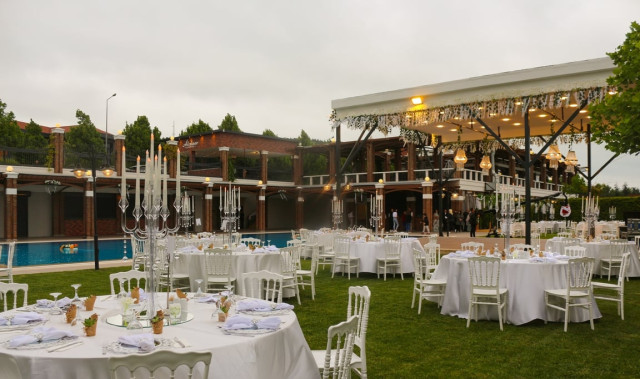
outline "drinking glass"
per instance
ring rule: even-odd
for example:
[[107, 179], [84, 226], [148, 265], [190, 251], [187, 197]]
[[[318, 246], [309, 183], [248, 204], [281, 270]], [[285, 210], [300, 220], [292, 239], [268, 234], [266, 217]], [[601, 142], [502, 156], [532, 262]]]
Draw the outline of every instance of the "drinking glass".
[[78, 288], [81, 287], [81, 284], [72, 284], [71, 287], [74, 288], [75, 292], [75, 295], [72, 301], [81, 301], [81, 300], [78, 295]]
[[201, 285], [203, 281], [203, 279], [197, 279], [194, 281], [196, 281], [198, 288], [196, 294], [195, 293], [194, 297], [200, 297], [204, 296], [204, 295], [202, 291]]
[[180, 318], [181, 312], [181, 307], [180, 303], [176, 302], [169, 304], [169, 312], [171, 319], [171, 324], [173, 324], [177, 323]]
[[124, 290], [124, 279], [119, 279], [120, 289], [120, 291], [117, 296], [118, 298], [127, 297], [127, 293]]
[[50, 297], [51, 295], [54, 299], [54, 305], [50, 313], [53, 314], [57, 315], [62, 314], [62, 310], [58, 306], [57, 302], [57, 298], [62, 294], [58, 292], [53, 292], [55, 293], [50, 293]]
[[143, 333], [143, 326], [139, 320], [139, 316], [137, 312], [133, 311], [133, 316], [129, 322], [126, 329], [129, 334], [136, 334]]

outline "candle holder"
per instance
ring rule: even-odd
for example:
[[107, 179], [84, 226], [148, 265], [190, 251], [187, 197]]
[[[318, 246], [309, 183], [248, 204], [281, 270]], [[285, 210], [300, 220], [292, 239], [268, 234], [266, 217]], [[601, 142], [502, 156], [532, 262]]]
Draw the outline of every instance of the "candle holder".
[[599, 204], [599, 198], [591, 195], [590, 194], [587, 198], [583, 198], [582, 205], [582, 217], [586, 224], [588, 233], [587, 240], [590, 241], [595, 238], [595, 224], [598, 219], [600, 211]]
[[332, 201], [332, 219], [334, 227], [334, 229], [339, 229], [339, 225], [342, 223], [343, 213], [343, 201], [336, 198], [335, 195]]
[[[140, 156], [137, 160], [136, 174], [135, 205], [132, 212], [134, 223], [132, 228], [127, 227], [127, 215], [126, 211], [129, 205], [126, 194], [126, 185], [121, 186], [122, 190], [119, 206], [122, 212], [121, 227], [126, 234], [135, 235], [137, 239], [142, 239], [146, 241], [145, 245], [149, 248], [144, 263], [149, 289], [147, 317], [152, 317], [156, 312], [155, 296], [157, 275], [156, 270], [160, 267], [166, 267], [168, 271], [168, 277], [170, 281], [171, 260], [172, 252], [168, 252], [164, 257], [157, 255], [157, 241], [177, 232], [181, 225], [182, 205], [180, 199], [180, 176], [179, 169], [176, 178], [176, 197], [173, 204], [175, 211], [175, 219], [173, 228], [169, 226], [168, 221], [170, 215], [169, 204], [167, 198], [167, 180], [168, 176], [166, 156], [162, 161], [162, 147], [158, 146], [157, 155], [154, 155], [154, 137], [151, 133], [150, 144], [150, 149], [146, 154], [146, 163], [144, 175], [144, 199], [140, 202]], [[122, 168], [122, 182], [126, 183], [125, 157], [123, 147]], [[177, 159], [180, 163], [180, 153], [178, 149]], [[167, 304], [169, 295], [167, 290]]]
[[381, 220], [384, 220], [383, 207], [382, 203], [382, 199], [378, 198], [377, 195], [373, 195], [370, 199], [370, 224], [375, 230], [374, 234], [378, 237], [378, 232]]
[[230, 247], [232, 243], [232, 235], [238, 230], [241, 205], [240, 202], [240, 189], [237, 187], [232, 187], [230, 181], [227, 188], [220, 187], [220, 203], [219, 208], [221, 220], [221, 229], [223, 232], [228, 234], [228, 243]]
[[510, 243], [511, 227], [517, 216], [519, 209], [514, 205], [515, 195], [513, 192], [502, 192], [499, 194], [500, 200], [500, 211], [496, 210], [496, 215], [501, 216], [499, 217], [502, 227], [502, 231], [505, 237], [505, 251], [509, 251], [510, 247]]

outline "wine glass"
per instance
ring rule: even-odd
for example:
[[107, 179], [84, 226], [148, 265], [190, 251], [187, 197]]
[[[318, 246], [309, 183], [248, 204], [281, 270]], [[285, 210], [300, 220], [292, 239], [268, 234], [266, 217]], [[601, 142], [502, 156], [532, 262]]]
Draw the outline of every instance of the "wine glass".
[[143, 326], [141, 322], [139, 321], [139, 317], [138, 312], [134, 311], [131, 319], [127, 325], [127, 332], [130, 334], [136, 334], [143, 333]]
[[117, 296], [117, 298], [127, 297], [127, 293], [124, 290], [124, 279], [120, 278], [119, 281], [120, 287], [120, 291]]
[[62, 311], [59, 306], [58, 308], [57, 302], [57, 298], [62, 294], [59, 292], [54, 292], [49, 294], [54, 298], [54, 304], [52, 309], [50, 313], [53, 314], [57, 315], [62, 314]]
[[81, 284], [72, 284], [71, 287], [74, 288], [75, 292], [75, 295], [73, 299], [72, 298], [72, 302], [75, 301], [81, 301], [81, 300], [78, 295], [78, 288], [81, 287]]
[[198, 288], [196, 294], [195, 293], [194, 297], [199, 297], [197, 298], [204, 296], [204, 295], [202, 292], [201, 283], [202, 285], [203, 279], [198, 279], [194, 280], [196, 281]]
[[267, 248], [271, 246], [270, 242], [272, 241], [268, 240], [267, 241], [267, 247], [266, 245]]

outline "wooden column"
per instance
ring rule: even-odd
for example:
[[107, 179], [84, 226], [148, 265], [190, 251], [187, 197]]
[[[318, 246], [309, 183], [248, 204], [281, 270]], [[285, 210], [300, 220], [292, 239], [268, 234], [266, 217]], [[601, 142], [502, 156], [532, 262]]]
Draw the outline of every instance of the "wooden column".
[[433, 222], [433, 197], [432, 193], [433, 185], [431, 181], [424, 181], [421, 183], [422, 189], [422, 203], [423, 215], [426, 215], [429, 220], [429, 230], [433, 230], [432, 224]]
[[208, 183], [207, 187], [205, 188], [205, 192], [203, 202], [203, 232], [213, 232], [213, 217], [212, 213], [213, 205], [212, 207], [213, 193], [213, 183]]
[[[168, 162], [168, 166], [169, 178], [176, 178], [178, 164], [177, 159], [177, 150], [175, 158], [169, 160]], [[174, 140], [170, 140], [166, 142], [168, 143], [166, 144], [173, 146], [177, 146], [178, 142]]]
[[267, 183], [268, 181], [268, 156], [269, 152], [267, 151], [261, 151], [260, 156], [261, 154], [261, 179], [263, 183]]
[[367, 182], [374, 182], [374, 177], [373, 173], [375, 169], [375, 150], [373, 142], [369, 140], [366, 144], [366, 164], [367, 178]]
[[266, 231], [266, 185], [260, 185], [257, 198], [256, 217], [256, 231]]
[[[62, 193], [58, 192], [51, 195], [52, 203], [52, 230], [53, 236], [60, 236], [64, 235], [64, 198]], [[120, 215], [121, 211], [116, 214]]]
[[228, 173], [228, 167], [229, 151], [229, 147], [219, 147], [220, 156], [221, 162], [221, 169], [222, 179], [223, 181], [227, 181], [229, 180]]
[[416, 152], [415, 145], [412, 143], [407, 143], [408, 157], [407, 166], [407, 170], [408, 180], [411, 181], [415, 180], [415, 172], [414, 172], [416, 164]]
[[558, 176], [558, 168], [554, 168], [556, 169], [553, 169], [553, 184], [554, 182], [553, 190], [558, 190], [558, 183], [559, 185]]
[[297, 148], [296, 149], [296, 154], [293, 155], [293, 181], [295, 185], [302, 185], [302, 167], [301, 160], [302, 162], [301, 155], [302, 151]]
[[328, 174], [330, 179], [328, 180], [330, 181], [334, 178], [335, 178], [336, 173], [335, 154], [335, 144], [330, 144], [328, 150], [329, 170]]
[[296, 206], [295, 221], [295, 225], [296, 229], [299, 229], [304, 227], [304, 198], [302, 192], [302, 190], [299, 186], [296, 191], [297, 197]]
[[118, 135], [114, 135], [114, 139], [115, 159], [115, 171], [117, 176], [122, 176], [122, 149], [125, 145], [125, 136], [121, 134], [116, 134]]
[[54, 148], [54, 158], [53, 163], [54, 173], [62, 173], [64, 166], [64, 129], [56, 127], [52, 131], [53, 140]]
[[92, 187], [93, 179], [92, 177], [88, 177], [84, 184], [84, 193], [85, 191], [84, 204], [83, 221], [84, 225], [85, 237], [89, 238], [94, 236], [94, 225], [93, 220], [94, 214], [93, 203], [93, 199], [94, 195]]
[[17, 196], [18, 195], [17, 184], [18, 173], [12, 172], [8, 172], [4, 175], [6, 176], [5, 193], [5, 211], [4, 228], [5, 240], [13, 240], [17, 239], [17, 227], [18, 223], [17, 204], [18, 201]]

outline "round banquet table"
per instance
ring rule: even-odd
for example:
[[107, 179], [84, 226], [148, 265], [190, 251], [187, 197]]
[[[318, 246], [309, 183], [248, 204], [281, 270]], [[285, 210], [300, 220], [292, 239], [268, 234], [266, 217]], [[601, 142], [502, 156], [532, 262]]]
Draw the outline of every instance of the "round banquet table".
[[[508, 289], [508, 299], [507, 322], [517, 326], [538, 319], [547, 319], [544, 295], [544, 290], [566, 288], [566, 279], [567, 261], [559, 261], [552, 263], [531, 263], [528, 259], [520, 260], [501, 261], [500, 286]], [[467, 258], [452, 258], [448, 256], [443, 256], [434, 274], [434, 279], [447, 279], [447, 284], [440, 314], [468, 318], [468, 312], [470, 288], [469, 266]], [[478, 309], [478, 319], [498, 320], [497, 307], [480, 305]], [[571, 322], [579, 322], [588, 321], [588, 310], [575, 308], [570, 311]], [[564, 321], [563, 313], [554, 309], [549, 309], [550, 318], [546, 321]], [[594, 318], [600, 318], [601, 314], [594, 299], [593, 310]]]
[[[583, 242], [579, 245], [586, 248], [585, 255], [595, 259], [594, 275], [603, 275], [601, 268], [601, 260], [609, 257], [611, 245], [609, 241], [600, 241], [598, 242]], [[633, 241], [629, 241], [625, 248], [624, 253], [629, 252], [631, 253], [629, 263], [627, 270], [627, 276], [632, 277], [640, 277], [640, 261], [635, 243]], [[554, 239], [551, 239], [546, 242], [545, 249], [549, 250], [555, 253], [561, 253], [561, 249], [565, 247], [561, 238]], [[613, 271], [617, 273], [617, 268]]]
[[[382, 241], [368, 242], [360, 239], [350, 243], [350, 253], [351, 257], [356, 257], [360, 258], [359, 263], [359, 272], [377, 273], [377, 258], [385, 258], [384, 245]], [[417, 238], [405, 238], [401, 240], [401, 251], [402, 273], [414, 273], [413, 258], [413, 247], [424, 252], [423, 248]]]
[[[210, 318], [214, 308], [213, 304], [198, 303], [192, 298], [189, 302], [189, 312], [194, 314], [194, 319], [182, 324], [167, 326], [159, 337], [171, 339], [178, 336], [188, 347], [172, 347], [173, 351], [179, 352], [194, 351], [209, 351], [213, 353], [208, 378], [319, 378], [319, 372], [311, 352], [300, 327], [294, 312], [279, 316], [283, 323], [278, 331], [251, 337], [234, 335], [225, 335], [218, 326], [223, 324]], [[66, 324], [64, 315], [50, 315], [50, 320], [45, 326], [74, 331], [84, 343], [65, 351], [49, 352], [45, 349], [31, 350], [19, 350], [6, 348], [4, 344], [0, 346], [0, 352], [9, 354], [15, 358], [24, 378], [45, 379], [87, 378], [98, 379], [109, 379], [108, 359], [119, 354], [110, 352], [103, 353], [103, 346], [116, 341], [118, 337], [127, 334], [126, 328], [111, 325], [104, 322], [108, 315], [118, 313], [115, 309], [119, 309], [119, 301], [111, 297], [100, 296], [97, 301], [93, 312], [82, 311], [81, 317], [85, 318], [95, 311], [99, 316], [96, 337], [85, 337], [80, 325], [72, 326]], [[2, 340], [7, 340], [26, 331], [0, 333]], [[192, 378], [202, 378], [202, 372], [197, 370]], [[145, 332], [151, 330], [145, 327]]]
[[[247, 249], [247, 251], [237, 252], [234, 251], [232, 255], [231, 272], [236, 279], [240, 279], [240, 274], [250, 272], [265, 270], [277, 273], [281, 273], [280, 252], [258, 253], [253, 253]], [[197, 286], [196, 279], [203, 279], [202, 286], [202, 291], [206, 291], [207, 285], [207, 273], [205, 261], [205, 256], [203, 252], [184, 252], [180, 253], [179, 258], [174, 261], [174, 272], [188, 274], [190, 279], [190, 285], [193, 292], [197, 291]], [[241, 294], [243, 289], [241, 281], [237, 280], [237, 287], [235, 291], [237, 294]]]

